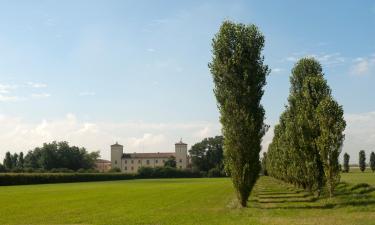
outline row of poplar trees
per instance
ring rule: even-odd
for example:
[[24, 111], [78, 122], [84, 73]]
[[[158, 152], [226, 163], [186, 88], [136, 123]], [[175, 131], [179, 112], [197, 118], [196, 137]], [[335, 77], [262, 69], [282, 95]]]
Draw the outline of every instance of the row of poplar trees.
[[267, 171], [269, 175], [303, 188], [318, 195], [320, 194], [322, 189], [326, 186], [328, 193], [332, 198], [334, 190], [340, 179], [340, 170], [339, 157], [342, 147], [344, 139], [343, 131], [347, 125], [343, 117], [344, 112], [342, 106], [335, 101], [332, 95], [331, 90], [324, 77], [321, 64], [315, 58], [302, 58], [297, 62], [292, 70], [292, 74], [290, 78], [291, 87], [287, 105], [279, 120], [279, 124], [275, 126], [273, 140], [268, 149], [266, 163]]

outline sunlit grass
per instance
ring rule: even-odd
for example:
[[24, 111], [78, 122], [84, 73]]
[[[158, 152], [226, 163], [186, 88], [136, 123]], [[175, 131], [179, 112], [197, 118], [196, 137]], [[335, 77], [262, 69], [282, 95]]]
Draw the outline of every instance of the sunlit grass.
[[[0, 224], [296, 224], [316, 224], [320, 225], [331, 224], [374, 224], [375, 218], [375, 191], [371, 189], [375, 178], [375, 173], [361, 173], [354, 171], [348, 174], [342, 174], [343, 183], [339, 185], [335, 198], [331, 199], [324, 196], [318, 199], [306, 192], [269, 177], [261, 177], [254, 189], [247, 208], [243, 209], [238, 206], [230, 180], [226, 178], [198, 179], [164, 179], [77, 183], [17, 186], [0, 187]], [[369, 185], [361, 184], [357, 183], [368, 183]]]

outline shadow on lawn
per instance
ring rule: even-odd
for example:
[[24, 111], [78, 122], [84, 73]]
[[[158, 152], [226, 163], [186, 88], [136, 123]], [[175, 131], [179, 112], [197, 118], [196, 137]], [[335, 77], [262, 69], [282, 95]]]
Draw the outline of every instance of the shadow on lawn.
[[[253, 201], [257, 203], [255, 207], [263, 209], [329, 209], [341, 207], [346, 207], [350, 206], [355, 207], [363, 207], [371, 205], [375, 205], [375, 196], [370, 194], [375, 191], [375, 188], [365, 183], [363, 183], [352, 186], [346, 183], [342, 182], [337, 187], [335, 191], [335, 196], [333, 199], [329, 199], [328, 195], [324, 194], [320, 198], [316, 198], [311, 195], [307, 193], [299, 196], [294, 196], [289, 192], [277, 192], [264, 194], [260, 194]], [[272, 194], [277, 195], [272, 197]]]

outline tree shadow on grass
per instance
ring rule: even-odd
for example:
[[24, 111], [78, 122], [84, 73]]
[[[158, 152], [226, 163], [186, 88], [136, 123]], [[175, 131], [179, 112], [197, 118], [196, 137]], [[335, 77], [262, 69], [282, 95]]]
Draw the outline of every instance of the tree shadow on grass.
[[[264, 196], [260, 195], [256, 201], [258, 203], [256, 207], [263, 209], [328, 209], [351, 206], [352, 207], [363, 207], [375, 205], [375, 197], [371, 193], [375, 191], [375, 188], [370, 185], [363, 183], [352, 186], [342, 181], [336, 188], [335, 192], [335, 196], [332, 202], [324, 202], [326, 201], [330, 201], [326, 192], [322, 197], [318, 198], [313, 197], [309, 199], [305, 199], [310, 195], [308, 194], [303, 197], [301, 196], [288, 196], [289, 193], [284, 196], [272, 196], [270, 192], [269, 196]], [[290, 205], [286, 205], [282, 203], [290, 203]], [[267, 199], [272, 199], [269, 201], [265, 200]], [[289, 198], [295, 198], [293, 199], [287, 199]], [[302, 205], [301, 203], [307, 203]], [[277, 192], [273, 193], [276, 195]]]

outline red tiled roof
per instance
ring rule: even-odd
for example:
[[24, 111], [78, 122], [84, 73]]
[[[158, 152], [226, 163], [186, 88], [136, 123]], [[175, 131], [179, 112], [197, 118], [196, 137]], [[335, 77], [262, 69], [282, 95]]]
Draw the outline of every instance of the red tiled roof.
[[99, 163], [111, 163], [111, 161], [103, 159], [98, 159], [94, 162]]
[[158, 153], [139, 153], [123, 154], [123, 158], [168, 158], [172, 156], [175, 156], [175, 153], [173, 152], [166, 152], [162, 153], [160, 152]]

